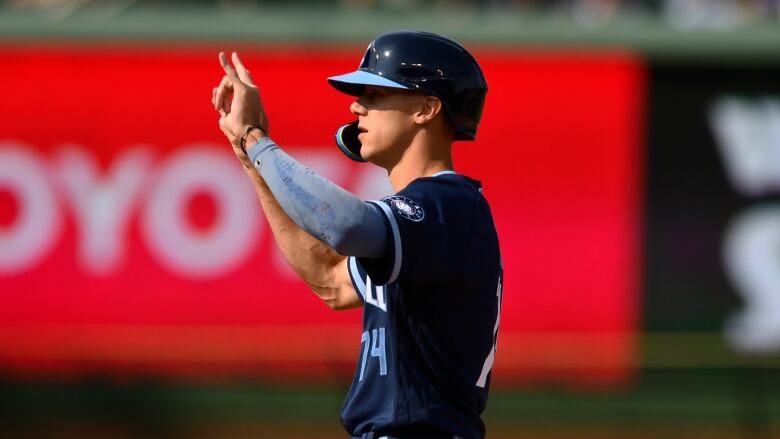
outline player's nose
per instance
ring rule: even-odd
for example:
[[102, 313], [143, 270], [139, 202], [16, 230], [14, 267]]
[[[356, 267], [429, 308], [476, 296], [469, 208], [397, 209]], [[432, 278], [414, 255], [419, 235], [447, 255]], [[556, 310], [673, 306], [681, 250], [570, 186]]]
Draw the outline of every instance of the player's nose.
[[350, 105], [350, 110], [354, 115], [359, 116], [365, 116], [367, 112], [367, 109], [356, 100]]

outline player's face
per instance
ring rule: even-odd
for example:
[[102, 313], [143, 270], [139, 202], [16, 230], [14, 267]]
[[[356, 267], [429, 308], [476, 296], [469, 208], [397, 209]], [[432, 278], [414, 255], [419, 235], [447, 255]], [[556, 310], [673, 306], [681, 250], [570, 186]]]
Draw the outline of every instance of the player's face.
[[362, 144], [361, 151], [362, 157], [368, 161], [384, 167], [397, 163], [406, 146], [410, 144], [415, 133], [416, 125], [414, 121], [414, 114], [419, 111], [420, 105], [426, 96], [420, 93], [384, 87], [366, 86], [364, 92], [351, 106], [351, 110], [359, 119], [359, 128], [361, 132], [358, 137]]

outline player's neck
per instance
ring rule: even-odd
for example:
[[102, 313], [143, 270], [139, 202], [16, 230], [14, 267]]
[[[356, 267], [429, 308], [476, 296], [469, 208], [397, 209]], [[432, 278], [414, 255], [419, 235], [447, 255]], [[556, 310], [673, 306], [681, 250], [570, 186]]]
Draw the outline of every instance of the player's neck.
[[401, 158], [395, 165], [388, 169], [389, 180], [395, 192], [402, 190], [410, 183], [417, 178], [431, 176], [439, 172], [454, 169], [451, 151], [451, 144], [449, 141], [436, 143], [428, 141], [429, 142], [422, 142], [414, 143], [407, 148]]

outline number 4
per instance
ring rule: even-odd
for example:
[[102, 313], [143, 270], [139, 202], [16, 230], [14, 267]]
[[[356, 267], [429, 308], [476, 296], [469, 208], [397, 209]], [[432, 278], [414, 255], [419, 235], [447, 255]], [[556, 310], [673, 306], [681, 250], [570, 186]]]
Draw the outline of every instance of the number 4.
[[483, 365], [482, 371], [476, 384], [479, 387], [484, 388], [489, 374], [492, 369], [494, 363], [497, 346], [497, 334], [499, 326], [502, 297], [502, 279], [500, 275], [498, 282], [497, 291], [497, 299], [498, 303], [496, 320], [493, 332], [493, 345]]

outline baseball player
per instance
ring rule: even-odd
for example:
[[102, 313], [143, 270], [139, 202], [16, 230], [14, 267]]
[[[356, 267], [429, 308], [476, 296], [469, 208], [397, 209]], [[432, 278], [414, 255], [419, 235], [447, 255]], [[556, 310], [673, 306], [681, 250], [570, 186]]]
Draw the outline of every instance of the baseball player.
[[212, 103], [221, 116], [219, 124], [255, 186], [274, 236], [289, 264], [326, 304], [335, 310], [363, 307], [363, 330], [355, 377], [342, 408], [341, 422], [353, 439], [397, 438], [401, 439], [482, 438], [486, 434], [481, 415], [485, 407], [496, 348], [503, 278], [498, 239], [491, 213], [479, 182], [454, 171], [451, 150], [453, 140], [475, 140], [488, 85], [477, 62], [467, 50], [450, 39], [430, 33], [403, 31], [383, 34], [371, 42], [357, 71], [327, 79], [335, 89], [356, 97], [349, 109], [357, 119], [337, 130], [337, 144], [348, 157], [386, 168], [395, 194], [378, 201], [362, 201], [299, 163], [272, 141], [257, 87], [235, 52], [231, 64], [221, 52], [220, 61], [226, 75], [213, 91]]

